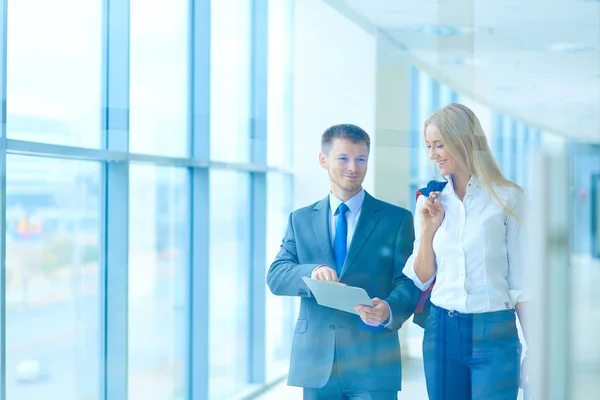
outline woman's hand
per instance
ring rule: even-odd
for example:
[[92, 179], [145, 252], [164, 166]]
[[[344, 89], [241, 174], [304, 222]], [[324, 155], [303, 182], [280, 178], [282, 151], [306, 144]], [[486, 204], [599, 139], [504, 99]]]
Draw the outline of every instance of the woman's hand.
[[442, 223], [445, 213], [445, 211], [441, 203], [436, 199], [440, 196], [440, 192], [431, 192], [420, 212], [420, 218], [421, 222], [422, 230], [427, 232], [431, 234], [434, 234]]

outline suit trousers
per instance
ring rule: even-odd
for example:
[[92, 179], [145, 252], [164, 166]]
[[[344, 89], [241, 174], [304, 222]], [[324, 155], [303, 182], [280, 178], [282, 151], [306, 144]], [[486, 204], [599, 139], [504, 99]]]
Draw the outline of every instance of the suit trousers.
[[464, 314], [451, 311], [432, 305], [429, 315], [426, 321], [423, 345], [423, 355], [427, 389], [430, 400], [516, 400], [518, 395], [520, 376], [520, 364], [522, 348], [518, 336], [514, 309], [478, 314]]
[[395, 400], [399, 397], [396, 391], [363, 391], [347, 390], [345, 387], [344, 382], [337, 365], [336, 355], [334, 353], [334, 360], [330, 378], [324, 387], [315, 389], [316, 388], [304, 388], [303, 393], [303, 399], [306, 400]]

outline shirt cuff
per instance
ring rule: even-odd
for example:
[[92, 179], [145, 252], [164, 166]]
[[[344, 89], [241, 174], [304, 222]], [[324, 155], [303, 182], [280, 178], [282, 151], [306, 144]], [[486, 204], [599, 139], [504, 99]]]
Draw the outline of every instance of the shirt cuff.
[[528, 290], [522, 289], [519, 290], [515, 289], [509, 289], [509, 296], [511, 300], [512, 303], [515, 304], [522, 302], [530, 301], [532, 298], [531, 294]]
[[386, 323], [386, 321], [385, 321], [382, 323], [384, 327], [384, 328], [388, 328], [393, 322], [393, 314], [388, 302], [384, 301], [388, 307], [389, 311], [389, 318]]
[[422, 291], [426, 291], [431, 285], [435, 279], [436, 275], [432, 276], [427, 282], [423, 283], [417, 275], [415, 271], [414, 270], [414, 266], [415, 265], [411, 264], [406, 266], [403, 270], [404, 275], [411, 279], [415, 285], [416, 286]]
[[312, 271], [310, 275], [310, 278], [313, 279], [313, 276], [315, 272], [318, 268], [326, 266], [327, 265], [322, 264], [324, 265], [319, 265], [315, 267]]

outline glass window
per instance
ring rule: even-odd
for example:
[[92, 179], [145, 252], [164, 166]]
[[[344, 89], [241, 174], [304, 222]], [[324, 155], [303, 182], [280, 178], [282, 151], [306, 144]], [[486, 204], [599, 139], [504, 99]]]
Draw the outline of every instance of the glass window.
[[409, 166], [409, 201], [410, 209], [413, 213], [416, 204], [414, 195], [418, 188], [417, 181], [418, 183], [419, 171], [420, 151], [423, 147], [422, 124], [419, 112], [419, 99], [420, 95], [419, 84], [419, 70], [413, 66], [410, 66], [409, 73], [409, 96], [410, 100], [409, 131], [409, 152], [407, 161]]
[[440, 108], [444, 107], [456, 101], [456, 94], [446, 85], [440, 83]]
[[417, 126], [419, 127], [419, 138], [417, 150], [419, 155], [419, 181], [420, 185], [425, 185], [432, 177], [431, 169], [428, 152], [426, 150], [423, 132], [424, 123], [434, 110], [435, 108], [433, 93], [434, 80], [431, 76], [421, 71], [419, 74], [419, 122]]
[[502, 114], [496, 113], [494, 118], [495, 118], [494, 132], [493, 139], [492, 150], [496, 159], [501, 170], [503, 170], [504, 155], [504, 127], [503, 129], [504, 122], [504, 118]]
[[267, 95], [268, 101], [267, 132], [267, 151], [268, 165], [284, 167], [291, 167], [293, 154], [292, 139], [293, 132], [292, 117], [292, 78], [291, 65], [293, 17], [290, 2], [286, 0], [270, 0], [268, 14], [268, 91]]
[[[291, 302], [291, 298], [272, 295], [267, 286], [266, 315], [266, 357], [267, 379], [274, 379], [288, 371], [291, 348], [291, 342], [293, 334], [291, 329], [294, 322], [293, 306]], [[267, 271], [279, 251], [281, 242], [285, 233], [291, 208], [291, 176], [270, 172], [267, 176], [267, 265]]]
[[512, 181], [516, 181], [515, 176], [516, 140], [516, 122], [510, 117], [504, 115], [503, 129], [503, 133], [502, 137], [504, 142], [503, 144], [502, 163], [502, 170], [504, 177]]
[[189, 209], [188, 205], [189, 189], [186, 169], [140, 165], [131, 165], [130, 169], [129, 274], [129, 364], [129, 398], [134, 399], [156, 398], [165, 399], [183, 399], [185, 395], [187, 324], [186, 306], [187, 296], [187, 273], [189, 262], [189, 252], [185, 250], [189, 241]]
[[210, 125], [211, 159], [220, 161], [235, 162], [247, 162], [250, 158], [250, 120], [251, 76], [250, 67], [251, 63], [250, 40], [252, 36], [250, 28], [251, 17], [250, 0], [211, 0], [211, 7], [211, 106]]
[[66, 145], [98, 148], [101, 143], [101, 74], [103, 1], [97, 0], [83, 1], [79, 0], [21, 0], [11, 2], [7, 28], [7, 138]]
[[526, 146], [528, 142], [528, 127], [521, 123], [517, 123], [516, 127], [515, 142], [515, 152], [516, 150], [515, 159], [515, 183], [523, 187], [525, 185], [526, 175]]
[[222, 398], [234, 393], [247, 384], [248, 378], [250, 306], [248, 301], [250, 280], [249, 268], [250, 264], [250, 223], [249, 174], [235, 171], [219, 170], [211, 170], [210, 175], [210, 276], [209, 284], [210, 292], [209, 342], [210, 350], [209, 373], [209, 398]]
[[73, 400], [99, 398], [100, 336], [99, 260], [100, 216], [100, 167], [97, 163], [9, 155], [7, 159], [6, 204], [6, 395], [8, 399], [37, 400], [42, 392], [45, 399]]
[[145, 153], [169, 156], [186, 156], [188, 139], [189, 35], [189, 5], [187, 0], [170, 1], [167, 8], [162, 0], [131, 0], [130, 111], [130, 151], [137, 153]]

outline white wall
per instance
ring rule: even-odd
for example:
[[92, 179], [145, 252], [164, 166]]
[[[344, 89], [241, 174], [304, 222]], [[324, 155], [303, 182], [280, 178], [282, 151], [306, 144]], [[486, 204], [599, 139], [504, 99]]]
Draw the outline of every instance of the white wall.
[[374, 180], [373, 176], [375, 152], [376, 39], [333, 9], [321, 0], [296, 0], [294, 43], [294, 162], [295, 188], [294, 209], [308, 205], [326, 196], [329, 189], [327, 173], [319, 166], [320, 137], [329, 126], [340, 123], [353, 123], [365, 129], [372, 139], [371, 154], [367, 176], [364, 186], [367, 191], [374, 192]]

